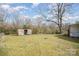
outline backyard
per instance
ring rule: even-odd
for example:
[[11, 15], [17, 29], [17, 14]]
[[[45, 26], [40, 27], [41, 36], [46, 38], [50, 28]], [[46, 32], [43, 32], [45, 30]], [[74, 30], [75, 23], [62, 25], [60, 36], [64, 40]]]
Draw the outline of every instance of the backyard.
[[66, 56], [67, 54], [67, 56], [72, 55], [79, 55], [79, 39], [77, 38], [70, 38], [65, 36], [59, 35], [55, 34], [57, 35], [53, 34], [35, 34], [31, 35], [26, 35], [22, 36], [12, 35], [7, 35], [3, 36], [4, 42], [3, 40], [3, 44], [6, 45], [2, 48], [0, 48], [0, 55], [4, 55], [15, 56], [19, 55], [17, 56], [57, 56], [62, 55]]

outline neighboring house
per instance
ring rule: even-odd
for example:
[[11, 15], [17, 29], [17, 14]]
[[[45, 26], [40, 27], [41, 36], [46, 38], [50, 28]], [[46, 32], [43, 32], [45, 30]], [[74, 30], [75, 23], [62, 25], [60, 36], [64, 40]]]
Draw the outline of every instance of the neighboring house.
[[18, 29], [18, 35], [27, 35], [28, 33], [28, 35], [32, 34], [32, 30], [30, 29]]
[[69, 30], [70, 34], [70, 37], [79, 37], [79, 24], [74, 24], [70, 25], [70, 32]]

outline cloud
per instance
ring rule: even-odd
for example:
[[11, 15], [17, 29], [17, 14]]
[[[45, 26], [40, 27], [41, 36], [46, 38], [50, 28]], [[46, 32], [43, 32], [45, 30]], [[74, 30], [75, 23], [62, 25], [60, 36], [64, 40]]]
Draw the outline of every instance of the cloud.
[[24, 6], [17, 6], [12, 9], [19, 11], [20, 10], [26, 9], [27, 11], [28, 8]]
[[19, 18], [23, 20], [31, 19], [30, 18], [30, 17], [26, 15], [20, 15]]
[[68, 23], [74, 23], [79, 20], [79, 16], [77, 15], [72, 15], [66, 14], [66, 15], [64, 18], [63, 16], [64, 22], [68, 22], [66, 23], [70, 22]]
[[65, 13], [67, 14], [62, 18], [65, 20], [72, 19], [70, 20], [74, 19], [77, 20], [75, 19], [79, 19], [79, 16], [77, 15], [73, 15], [69, 14]]
[[4, 10], [8, 12], [9, 13], [13, 13], [21, 10], [25, 10], [30, 9], [24, 6], [19, 6], [13, 7], [8, 4], [2, 4], [0, 7]]
[[36, 24], [41, 23], [44, 21], [44, 17], [41, 15], [35, 15], [31, 18], [34, 20], [32, 20], [34, 25], [38, 25]]
[[69, 19], [79, 19], [79, 16], [70, 16]]
[[41, 15], [35, 15], [34, 14], [33, 19], [42, 19], [45, 18]]
[[53, 15], [49, 14], [47, 17], [47, 19], [50, 19], [54, 18]]
[[33, 3], [32, 6], [32, 8], [36, 7], [41, 3]]
[[49, 9], [53, 9], [57, 7], [55, 3], [50, 3], [48, 6]]
[[27, 15], [19, 15], [19, 16], [18, 20], [19, 19], [22, 25], [22, 23], [25, 24], [27, 23], [27, 24], [31, 22], [31, 18]]
[[10, 5], [8, 4], [2, 4], [0, 7], [5, 10], [10, 8]]
[[21, 10], [27, 10], [28, 8], [24, 6], [15, 6], [17, 7], [12, 7], [8, 9], [9, 13], [13, 13]]

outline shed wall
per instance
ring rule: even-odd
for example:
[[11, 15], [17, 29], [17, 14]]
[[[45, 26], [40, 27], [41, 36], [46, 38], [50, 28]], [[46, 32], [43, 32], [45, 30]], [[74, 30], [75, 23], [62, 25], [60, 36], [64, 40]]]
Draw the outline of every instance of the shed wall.
[[32, 34], [32, 30], [30, 29], [18, 29], [18, 35], [23, 35], [30, 34], [28, 35]]
[[18, 29], [18, 35], [24, 35], [24, 30], [22, 29]]

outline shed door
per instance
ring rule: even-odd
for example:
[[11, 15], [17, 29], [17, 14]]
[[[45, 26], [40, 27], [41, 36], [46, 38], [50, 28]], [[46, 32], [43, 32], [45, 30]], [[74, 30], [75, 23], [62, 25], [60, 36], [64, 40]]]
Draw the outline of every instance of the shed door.
[[26, 35], [27, 34], [27, 30], [24, 30], [24, 34]]

